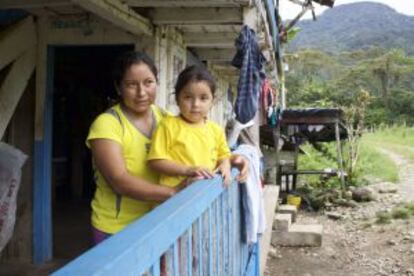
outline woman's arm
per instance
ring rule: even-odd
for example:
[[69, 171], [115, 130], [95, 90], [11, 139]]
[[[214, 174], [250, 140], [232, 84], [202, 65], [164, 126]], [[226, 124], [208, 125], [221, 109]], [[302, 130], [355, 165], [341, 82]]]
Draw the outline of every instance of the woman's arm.
[[179, 187], [173, 188], [152, 183], [141, 178], [132, 175], [127, 171], [125, 162], [122, 153], [122, 147], [117, 143], [108, 139], [92, 139], [90, 143], [92, 155], [96, 166], [110, 186], [119, 194], [139, 200], [146, 200], [163, 201], [169, 198], [183, 187]]
[[148, 161], [148, 165], [154, 170], [160, 173], [165, 175], [176, 176], [183, 176], [194, 177], [211, 178], [215, 175], [209, 169], [201, 167], [183, 165], [170, 160], [162, 159], [153, 159]]

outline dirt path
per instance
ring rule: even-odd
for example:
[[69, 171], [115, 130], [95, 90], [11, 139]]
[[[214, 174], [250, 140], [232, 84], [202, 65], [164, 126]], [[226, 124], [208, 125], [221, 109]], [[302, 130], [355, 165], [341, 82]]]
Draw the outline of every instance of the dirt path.
[[[322, 213], [310, 213], [300, 210], [297, 223], [304, 224], [314, 223], [323, 225], [323, 246], [318, 248], [301, 248], [275, 247], [275, 253], [268, 260], [265, 275], [308, 276], [339, 276], [352, 275], [356, 276], [375, 275], [414, 275], [414, 217], [407, 220], [393, 220], [391, 224], [381, 225], [375, 223], [377, 211], [389, 211], [402, 202], [414, 201], [414, 164], [401, 156], [389, 150], [384, 150], [400, 168], [400, 181], [397, 193], [387, 193], [379, 194], [376, 201], [360, 204], [355, 208], [336, 208], [332, 210], [342, 215], [342, 219], [334, 221], [328, 218]], [[384, 183], [370, 185], [375, 191], [383, 187]]]
[[[401, 196], [408, 201], [414, 201], [414, 164], [411, 162], [390, 150], [382, 149], [381, 151], [388, 155], [393, 161], [400, 169], [399, 174], [400, 181], [398, 184]], [[414, 148], [410, 147], [405, 147], [409, 151], [414, 151]]]

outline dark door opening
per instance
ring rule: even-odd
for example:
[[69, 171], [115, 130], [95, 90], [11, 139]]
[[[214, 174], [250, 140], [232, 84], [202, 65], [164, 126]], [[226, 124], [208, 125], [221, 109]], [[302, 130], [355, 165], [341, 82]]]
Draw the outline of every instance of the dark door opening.
[[52, 181], [53, 255], [54, 259], [68, 260], [72, 259], [91, 247], [90, 208], [90, 201], [93, 195], [95, 187], [92, 170], [90, 153], [85, 145], [85, 141], [90, 125], [95, 117], [109, 107], [110, 98], [114, 98], [115, 92], [111, 79], [111, 69], [115, 58], [122, 52], [133, 49], [133, 45], [91, 46], [55, 47], [54, 68], [53, 109], [53, 136]]

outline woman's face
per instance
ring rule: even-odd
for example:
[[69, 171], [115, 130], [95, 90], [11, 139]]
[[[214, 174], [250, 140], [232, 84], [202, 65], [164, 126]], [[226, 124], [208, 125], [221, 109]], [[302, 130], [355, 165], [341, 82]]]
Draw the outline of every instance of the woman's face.
[[156, 77], [145, 63], [140, 63], [131, 65], [126, 71], [124, 75], [123, 79], [121, 83], [121, 96], [123, 104], [131, 111], [138, 114], [144, 113], [148, 111], [151, 105], [155, 100], [157, 86]]

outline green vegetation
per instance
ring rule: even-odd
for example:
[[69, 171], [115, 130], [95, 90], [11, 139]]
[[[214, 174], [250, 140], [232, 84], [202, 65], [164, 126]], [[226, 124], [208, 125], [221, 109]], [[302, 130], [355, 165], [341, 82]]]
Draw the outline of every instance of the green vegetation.
[[368, 143], [377, 147], [386, 149], [401, 155], [408, 159], [414, 161], [414, 128], [402, 127], [395, 126], [393, 127], [381, 127], [376, 130], [375, 133], [369, 133], [364, 136], [364, 140]]
[[379, 212], [376, 213], [377, 220], [376, 218], [376, 223], [381, 224], [389, 224], [391, 221], [392, 217], [390, 213], [385, 211], [381, 211]]
[[[344, 147], [344, 170], [347, 175], [346, 185], [359, 186], [369, 184], [372, 180], [379, 181], [398, 182], [398, 168], [386, 151], [396, 153], [414, 161], [414, 49], [408, 40], [400, 40], [401, 37], [407, 38], [406, 33], [412, 32], [414, 21], [382, 5], [370, 3], [360, 3], [333, 9], [325, 13], [316, 23], [304, 21], [298, 24], [301, 30], [288, 46], [288, 50], [283, 60], [289, 65], [289, 70], [285, 75], [286, 96], [288, 108], [340, 108], [344, 111], [345, 123], [349, 136]], [[305, 145], [301, 147], [305, 154], [299, 156], [299, 166], [301, 170], [319, 170], [329, 168], [338, 169], [335, 143], [323, 143], [315, 148], [310, 145]], [[299, 176], [306, 183], [311, 185], [307, 188], [327, 193], [341, 184], [338, 177], [310, 176]], [[410, 213], [411, 208], [405, 207], [388, 214], [379, 214], [379, 222], [386, 222], [394, 218], [403, 217]], [[347, 191], [346, 187], [342, 187], [342, 198]]]
[[[357, 181], [352, 185], [359, 186], [369, 184], [369, 179], [379, 179], [390, 182], [398, 182], [398, 168], [391, 159], [385, 154], [381, 152], [373, 145], [363, 137], [360, 149], [360, 156], [356, 167]], [[304, 170], [319, 170], [327, 168], [337, 168], [338, 166], [334, 158], [336, 152], [335, 143], [326, 143], [326, 149], [327, 153], [323, 154], [315, 149], [309, 144], [307, 144], [301, 147], [305, 154], [300, 155], [299, 162], [299, 167]], [[319, 176], [301, 176], [305, 181], [307, 183], [318, 187], [322, 186], [327, 188], [339, 186], [339, 181], [336, 177], [328, 180], [321, 179]]]
[[409, 209], [402, 207], [398, 207], [400, 208], [395, 208], [393, 209], [391, 214], [394, 219], [408, 219], [410, 217], [411, 213]]
[[367, 50], [330, 54], [315, 50], [307, 50], [288, 55], [286, 59], [291, 69], [286, 75], [286, 86], [288, 90], [288, 107], [348, 107], [354, 103], [361, 90], [368, 91], [371, 99], [366, 111], [366, 125], [371, 126], [400, 124], [414, 125], [414, 57], [407, 55], [404, 51], [397, 49], [387, 51], [377, 48]]
[[369, 143], [363, 138], [362, 140], [360, 158], [358, 165], [359, 170], [360, 168], [361, 174], [359, 174], [365, 178], [363, 179], [376, 178], [389, 182], [393, 182], [395, 183], [399, 181], [398, 168], [396, 164], [385, 154], [379, 151], [376, 147]]
[[414, 202], [409, 202], [411, 203], [406, 203], [400, 206], [398, 206], [394, 208], [389, 212], [385, 211], [381, 211], [376, 213], [376, 223], [381, 224], [386, 224], [390, 223], [392, 219], [409, 219], [409, 218], [414, 216]]
[[413, 214], [414, 216], [414, 202], [410, 202], [412, 203], [408, 203], [404, 204], [404, 207], [409, 210], [410, 210], [411, 214]]
[[395, 126], [391, 127], [380, 127], [373, 133], [366, 134], [366, 138], [372, 142], [376, 142], [381, 141], [381, 143], [387, 143], [394, 144], [403, 145], [411, 147], [414, 147], [414, 128], [410, 128], [402, 126]]
[[413, 43], [414, 35], [412, 31], [414, 28], [414, 18], [411, 16], [406, 16], [382, 4], [370, 2], [359, 2], [346, 5], [335, 5], [334, 9], [329, 9], [319, 16], [317, 21], [309, 20], [301, 20], [297, 25], [301, 30], [297, 36], [288, 46], [288, 51], [296, 51], [300, 49], [323, 49], [328, 52], [334, 53], [339, 52], [370, 48], [375, 44], [387, 49], [394, 48], [399, 48], [403, 49], [410, 54], [414, 54], [414, 47]]
[[[286, 57], [291, 69], [286, 76], [286, 86], [288, 90], [288, 104], [289, 108], [300, 107], [339, 107], [345, 111], [346, 127], [350, 134], [344, 150], [345, 171], [348, 176], [347, 185], [365, 185], [373, 178], [394, 182], [398, 182], [398, 170], [395, 164], [380, 149], [385, 149], [402, 155], [414, 161], [414, 126], [414, 57], [407, 56], [403, 51], [395, 49], [388, 51], [379, 48], [334, 54], [329, 54], [314, 50], [306, 50]], [[304, 147], [306, 155], [300, 158], [301, 169], [337, 168], [335, 157], [335, 145], [328, 145], [324, 151], [330, 153], [328, 158], [308, 146]], [[337, 186], [339, 182], [337, 178], [321, 179], [314, 176], [306, 178], [306, 182], [316, 185], [327, 187]], [[362, 135], [364, 128], [374, 129], [374, 132]], [[402, 127], [386, 127], [391, 125], [399, 125]]]

